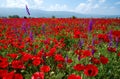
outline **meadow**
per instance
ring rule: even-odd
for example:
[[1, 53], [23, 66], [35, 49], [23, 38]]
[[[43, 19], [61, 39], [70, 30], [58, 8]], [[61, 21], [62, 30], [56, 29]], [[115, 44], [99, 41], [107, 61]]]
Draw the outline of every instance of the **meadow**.
[[120, 19], [116, 18], [1, 18], [0, 21], [0, 79], [120, 79]]

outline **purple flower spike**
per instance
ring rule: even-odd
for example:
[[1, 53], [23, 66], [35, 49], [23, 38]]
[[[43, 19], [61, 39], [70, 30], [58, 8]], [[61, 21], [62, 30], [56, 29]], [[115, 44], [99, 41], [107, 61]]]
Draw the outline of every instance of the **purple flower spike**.
[[33, 53], [36, 54], [36, 48], [34, 48]]
[[67, 64], [68, 60], [68, 55], [66, 55], [66, 60], [65, 58]]
[[30, 23], [27, 28], [28, 29], [30, 29]]
[[42, 34], [45, 34], [45, 24], [43, 24], [42, 27]]
[[92, 49], [92, 55], [94, 55], [95, 51], [96, 50]]
[[92, 18], [89, 22], [88, 31], [90, 32], [92, 29], [93, 23]]
[[79, 40], [79, 43], [78, 44], [81, 49], [82, 49], [82, 48], [84, 41], [83, 40]]
[[79, 55], [78, 58], [79, 62], [81, 58], [80, 57]]
[[118, 36], [116, 39], [116, 48], [118, 48], [119, 40]]
[[108, 35], [110, 41], [112, 41], [112, 32], [111, 29]]
[[112, 47], [112, 41], [110, 41], [108, 45], [110, 47]]
[[29, 35], [31, 40], [33, 40], [33, 34], [31, 30]]
[[28, 15], [30, 16], [30, 12], [28, 6], [26, 4], [26, 10]]
[[113, 42], [112, 41], [112, 32], [111, 29], [108, 35], [109, 41], [110, 39], [108, 46], [111, 47]]
[[26, 33], [27, 33], [27, 29], [24, 22], [23, 23], [21, 29]]
[[93, 37], [92, 42], [92, 46], [94, 46], [95, 37]]

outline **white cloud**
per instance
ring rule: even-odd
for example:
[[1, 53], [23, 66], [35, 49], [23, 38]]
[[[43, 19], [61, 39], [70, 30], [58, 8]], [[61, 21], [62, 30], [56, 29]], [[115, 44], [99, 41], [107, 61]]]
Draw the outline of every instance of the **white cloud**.
[[[106, 14], [104, 13], [108, 14], [112, 14], [119, 13], [119, 8], [115, 7], [114, 5], [120, 5], [120, 1], [113, 3], [115, 4], [111, 6], [110, 6], [104, 3], [108, 0], [87, 0], [82, 3], [80, 3], [77, 5], [75, 6], [77, 7], [73, 7], [66, 4], [58, 4], [60, 3], [56, 4], [53, 4], [45, 6], [44, 3], [46, 2], [43, 0], [0, 0], [1, 1], [0, 6], [1, 7], [5, 7], [16, 8], [14, 7], [21, 8], [25, 8], [26, 3], [27, 4], [29, 8], [39, 9], [51, 11], [70, 11], [79, 13], [94, 14]], [[71, 7], [73, 8], [70, 8]]]
[[0, 7], [4, 7], [6, 2], [6, 0], [0, 0]]
[[36, 8], [40, 8], [43, 2], [43, 0], [33, 0], [34, 2], [34, 7]]
[[75, 9], [76, 12], [83, 13], [88, 13], [92, 11], [94, 9], [98, 8], [99, 6], [99, 4], [86, 3], [80, 3]]
[[60, 5], [61, 4], [48, 5], [48, 7], [43, 5], [44, 0], [2, 0], [2, 3], [0, 3], [0, 7], [13, 8], [25, 8], [26, 3], [27, 4], [29, 8], [38, 9], [46, 10], [51, 11], [68, 11], [68, 6], [66, 4]]
[[28, 4], [26, 0], [6, 0], [6, 6], [5, 7], [13, 8], [14, 7], [20, 8], [25, 7], [25, 4]]
[[43, 2], [43, 0], [4, 0], [4, 4], [1, 4], [1, 7], [14, 8], [25, 8], [26, 3], [30, 8], [40, 8]]
[[81, 3], [75, 7], [75, 12], [82, 13], [87, 13], [85, 14], [94, 13], [92, 12], [98, 9], [102, 7], [99, 6], [103, 5], [103, 3], [107, 0], [87, 0], [87, 2]]
[[62, 5], [58, 4], [53, 5], [49, 6], [49, 8], [46, 8], [46, 10], [51, 11], [64, 11], [68, 10], [68, 6], [66, 4]]

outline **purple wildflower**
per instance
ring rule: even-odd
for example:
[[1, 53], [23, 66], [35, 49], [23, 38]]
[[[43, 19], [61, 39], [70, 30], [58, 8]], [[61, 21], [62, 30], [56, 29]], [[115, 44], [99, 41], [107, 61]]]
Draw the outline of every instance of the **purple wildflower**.
[[112, 47], [112, 41], [110, 41], [108, 45], [108, 47]]
[[109, 40], [112, 41], [112, 32], [111, 29], [108, 35]]
[[116, 39], [116, 48], [118, 48], [119, 40], [118, 36]]
[[30, 12], [28, 6], [26, 4], [26, 10], [28, 15], [30, 16]]
[[27, 29], [30, 29], [30, 25], [29, 23]]
[[92, 18], [89, 22], [88, 31], [90, 32], [91, 31], [93, 26], [93, 23]]
[[[93, 37], [92, 42], [92, 46], [96, 45], [94, 44], [95, 38], [96, 37]], [[92, 55], [94, 55], [95, 51], [93, 48], [91, 52], [92, 52]]]
[[23, 22], [21, 29], [26, 33], [27, 33], [27, 29], [25, 25], [25, 22]]
[[36, 54], [36, 48], [34, 48], [33, 53]]
[[108, 35], [108, 37], [110, 41], [108, 45], [110, 48], [112, 45], [112, 32], [111, 29]]
[[82, 49], [82, 47], [84, 42], [81, 38], [81, 41], [80, 39], [78, 44], [81, 49]]
[[31, 30], [29, 35], [31, 40], [33, 40], [33, 34]]
[[94, 55], [95, 51], [96, 50], [92, 49], [92, 55]]
[[78, 58], [79, 62], [81, 58], [80, 57], [79, 55]]
[[68, 60], [68, 55], [67, 54], [65, 59], [67, 64]]
[[94, 46], [94, 44], [95, 38], [93, 36], [92, 42], [92, 46]]
[[42, 34], [45, 34], [45, 24], [43, 24], [41, 30], [42, 28]]

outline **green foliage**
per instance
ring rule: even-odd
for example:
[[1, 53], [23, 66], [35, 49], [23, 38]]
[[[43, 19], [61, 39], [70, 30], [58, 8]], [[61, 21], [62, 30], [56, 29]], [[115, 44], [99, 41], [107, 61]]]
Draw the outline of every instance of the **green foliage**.
[[76, 16], [72, 16], [73, 20], [74, 19], [78, 18]]
[[52, 16], [53, 19], [57, 17], [53, 16]]
[[19, 15], [10, 15], [9, 18], [20, 18]]

